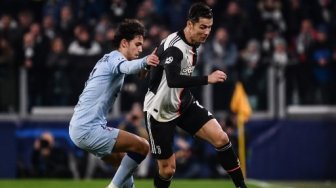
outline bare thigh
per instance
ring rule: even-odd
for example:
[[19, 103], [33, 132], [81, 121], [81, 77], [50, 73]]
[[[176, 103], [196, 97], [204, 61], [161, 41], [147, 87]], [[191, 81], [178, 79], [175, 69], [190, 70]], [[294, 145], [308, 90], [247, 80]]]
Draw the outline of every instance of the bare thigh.
[[114, 147], [112, 152], [133, 152], [138, 153], [146, 156], [149, 150], [149, 145], [146, 139], [143, 138], [131, 133], [121, 130], [120, 131], [117, 138], [116, 143]]
[[227, 135], [223, 130], [219, 123], [218, 123], [216, 119], [211, 119], [195, 134], [196, 136], [205, 140], [217, 148], [221, 147], [229, 142], [229, 139]]

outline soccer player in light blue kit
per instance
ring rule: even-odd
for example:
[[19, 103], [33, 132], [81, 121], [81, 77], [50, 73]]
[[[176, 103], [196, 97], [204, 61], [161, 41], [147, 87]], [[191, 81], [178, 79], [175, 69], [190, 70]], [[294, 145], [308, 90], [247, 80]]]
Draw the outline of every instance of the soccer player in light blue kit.
[[133, 175], [134, 171], [147, 155], [149, 151], [149, 144], [145, 139], [133, 134], [115, 128], [107, 127], [107, 115], [123, 85], [124, 79], [127, 74], [133, 74], [145, 69], [149, 66], [156, 66], [159, 62], [154, 49], [153, 53], [141, 59], [136, 59], [142, 51], [142, 47], [144, 39], [145, 28], [139, 21], [131, 19], [127, 19], [119, 25], [114, 38], [114, 44], [117, 49], [108, 54], [105, 54], [97, 63], [90, 74], [84, 89], [74, 110], [74, 113], [70, 122], [69, 133], [72, 140], [78, 147], [96, 155], [106, 162], [113, 165], [120, 165], [113, 179], [107, 188], [134, 188]]

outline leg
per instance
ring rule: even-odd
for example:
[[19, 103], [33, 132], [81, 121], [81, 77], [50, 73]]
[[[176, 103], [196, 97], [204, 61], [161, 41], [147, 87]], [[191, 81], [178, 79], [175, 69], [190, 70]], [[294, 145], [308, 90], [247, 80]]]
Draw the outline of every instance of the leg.
[[236, 187], [245, 188], [244, 179], [240, 168], [238, 159], [232, 148], [231, 143], [227, 135], [223, 130], [219, 124], [216, 119], [213, 118], [212, 114], [208, 111], [196, 101], [182, 114], [182, 115], [179, 121], [179, 126], [183, 129], [190, 134], [201, 138], [212, 144], [216, 148], [219, 159], [221, 164], [224, 168], [230, 175]]
[[134, 179], [132, 175], [131, 177], [126, 180], [122, 187], [123, 188], [135, 188], [134, 181]]
[[207, 141], [215, 147], [217, 151], [219, 158], [219, 160], [224, 169], [229, 173], [236, 187], [245, 188], [246, 186], [244, 182], [244, 178], [242, 172], [240, 168], [239, 160], [234, 151], [227, 135], [222, 129], [216, 119], [211, 119], [213, 120], [208, 121], [200, 130], [196, 132], [196, 136], [197, 136]]
[[159, 172], [154, 178], [154, 184], [155, 188], [167, 188], [170, 186], [171, 180], [173, 176], [175, 173], [176, 168], [175, 155], [173, 154], [172, 156], [167, 159], [161, 159], [157, 160], [159, 171]]
[[113, 149], [113, 152], [132, 152], [137, 153], [143, 155], [147, 155], [149, 151], [149, 145], [146, 139], [140, 137], [134, 134], [121, 130], [120, 129], [117, 139], [116, 143]]
[[[133, 183], [132, 176], [135, 170], [141, 162], [146, 157], [149, 150], [149, 144], [145, 139], [135, 135], [122, 130], [120, 130], [117, 138], [116, 143], [113, 149], [113, 154], [103, 157], [102, 159], [107, 162], [111, 163], [117, 163], [122, 157], [121, 163], [112, 181], [108, 187], [115, 188], [121, 188], [125, 183], [128, 188], [133, 188]], [[120, 152], [126, 152], [127, 154], [123, 157], [124, 153]]]
[[151, 156], [149, 155], [146, 156], [146, 157], [139, 166], [136, 173], [138, 177], [144, 178], [148, 176], [148, 173], [151, 160]]
[[154, 119], [149, 113], [145, 113], [146, 119], [145, 119], [147, 131], [149, 135], [151, 150], [152, 155], [157, 161], [159, 171], [154, 179], [154, 184], [155, 188], [168, 188], [170, 184], [172, 178], [175, 172], [176, 167], [175, 160], [175, 156], [172, 149], [173, 139], [175, 131], [175, 122], [171, 121], [172, 122], [159, 122]]
[[220, 147], [229, 143], [229, 139], [227, 135], [219, 124], [216, 119], [212, 119], [205, 123], [205, 124], [201, 129], [196, 132], [196, 136], [205, 140], [211, 144], [216, 148], [220, 148]]
[[113, 166], [114, 167], [118, 167], [120, 165], [121, 161], [125, 155], [125, 153], [121, 152], [119, 153], [113, 153], [109, 155], [105, 156], [102, 158], [101, 158], [104, 162]]

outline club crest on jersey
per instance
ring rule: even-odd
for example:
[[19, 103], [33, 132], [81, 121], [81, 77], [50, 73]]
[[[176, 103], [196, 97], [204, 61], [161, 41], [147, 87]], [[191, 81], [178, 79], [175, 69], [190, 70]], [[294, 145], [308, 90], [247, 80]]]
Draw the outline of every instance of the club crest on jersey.
[[173, 61], [173, 57], [171, 56], [169, 57], [167, 57], [165, 61], [165, 64], [169, 64]]

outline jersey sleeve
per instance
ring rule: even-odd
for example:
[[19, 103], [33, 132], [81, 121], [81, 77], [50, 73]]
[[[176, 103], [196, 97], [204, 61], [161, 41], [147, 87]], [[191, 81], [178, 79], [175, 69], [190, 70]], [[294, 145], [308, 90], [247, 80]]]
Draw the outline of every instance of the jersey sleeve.
[[147, 56], [143, 58], [130, 61], [129, 61], [123, 57], [115, 57], [109, 58], [110, 63], [109, 63], [111, 67], [110, 66], [110, 71], [114, 73], [121, 74], [134, 74], [145, 68], [146, 64], [146, 60]]
[[120, 62], [117, 67], [119, 73], [128, 74], [133, 74], [137, 73], [141, 70], [145, 68], [146, 64], [146, 60], [147, 56], [143, 58], [130, 61], [125, 60], [125, 61]]
[[169, 47], [166, 51], [162, 59], [164, 62], [164, 67], [166, 75], [167, 82], [169, 87], [172, 88], [184, 88], [196, 86], [204, 85], [208, 84], [207, 76], [192, 76], [180, 75], [181, 69], [181, 61], [183, 58], [183, 53], [176, 47]]

